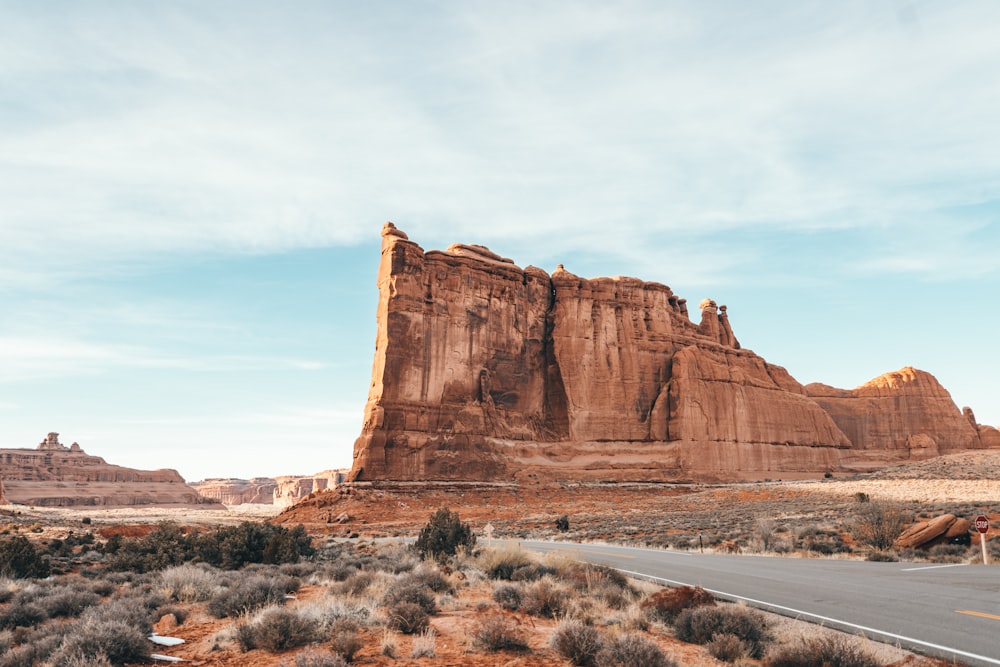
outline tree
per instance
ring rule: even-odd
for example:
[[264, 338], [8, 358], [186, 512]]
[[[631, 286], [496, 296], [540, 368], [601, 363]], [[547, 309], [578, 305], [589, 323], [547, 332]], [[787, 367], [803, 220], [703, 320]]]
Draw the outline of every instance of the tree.
[[41, 556], [39, 552], [26, 537], [18, 535], [11, 538], [0, 541], [0, 576], [15, 578], [44, 578], [50, 574], [49, 562]]
[[421, 556], [430, 556], [439, 559], [455, 555], [459, 546], [470, 550], [475, 546], [476, 538], [468, 524], [461, 522], [459, 515], [447, 508], [440, 508], [422, 529], [414, 547]]

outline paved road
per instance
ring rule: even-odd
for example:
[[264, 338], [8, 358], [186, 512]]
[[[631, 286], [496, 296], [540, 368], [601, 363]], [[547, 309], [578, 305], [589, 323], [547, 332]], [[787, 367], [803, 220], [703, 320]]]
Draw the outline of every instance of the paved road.
[[848, 631], [924, 653], [977, 666], [1000, 665], [1000, 566], [942, 565], [704, 554], [585, 544], [521, 541], [522, 548], [540, 552], [559, 551], [577, 559], [610, 565], [625, 572], [642, 575], [670, 585], [698, 585], [724, 598], [745, 600], [753, 606]]

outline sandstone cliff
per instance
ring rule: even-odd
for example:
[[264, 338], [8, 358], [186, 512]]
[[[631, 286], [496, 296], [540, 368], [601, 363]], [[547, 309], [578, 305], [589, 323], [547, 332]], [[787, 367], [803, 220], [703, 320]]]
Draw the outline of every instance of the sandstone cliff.
[[701, 302], [698, 322], [691, 321], [686, 302], [665, 285], [628, 278], [582, 279], [559, 266], [551, 275], [536, 267], [523, 268], [481, 246], [453, 245], [445, 251], [425, 251], [389, 222], [383, 230], [375, 359], [361, 436], [356, 440], [352, 480], [491, 480], [533, 475], [554, 479], [637, 480], [731, 479], [805, 475], [882, 465], [886, 462], [984, 446], [979, 429], [959, 412], [947, 394], [930, 375], [906, 369], [852, 391], [798, 384], [787, 372], [739, 345], [725, 308], [708, 299]]
[[249, 480], [236, 478], [210, 478], [189, 484], [201, 495], [227, 505], [256, 504], [272, 504], [277, 486], [277, 482], [271, 478], [253, 478]]
[[175, 470], [165, 469], [150, 471], [137, 470], [109, 464], [103, 458], [86, 454], [75, 442], [69, 448], [60, 444], [57, 433], [50, 433], [35, 449], [0, 449], [0, 474], [7, 503], [41, 506], [122, 506], [145, 505], [204, 505], [214, 503], [199, 495]]
[[190, 484], [202, 495], [227, 505], [256, 504], [271, 504], [281, 507], [288, 507], [314, 492], [334, 487], [346, 479], [347, 470], [327, 470], [314, 475], [302, 476], [281, 476], [274, 478], [255, 478], [248, 480], [234, 478], [208, 479]]

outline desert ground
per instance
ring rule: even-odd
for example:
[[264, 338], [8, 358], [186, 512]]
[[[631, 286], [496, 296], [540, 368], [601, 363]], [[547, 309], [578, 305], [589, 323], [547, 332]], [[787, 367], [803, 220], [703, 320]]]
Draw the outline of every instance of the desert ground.
[[[403, 573], [376, 573], [372, 589], [353, 597], [344, 586], [357, 572], [339, 572], [340, 557], [355, 563], [385, 558], [386, 550], [403, 549], [391, 537], [414, 537], [436, 509], [449, 506], [482, 538], [490, 525], [493, 538], [556, 538], [611, 541], [660, 547], [770, 553], [787, 557], [865, 557], [866, 550], [852, 536], [851, 521], [861, 497], [893, 503], [916, 519], [950, 513], [970, 518], [983, 513], [1000, 522], [1000, 452], [985, 451], [940, 458], [866, 475], [791, 482], [774, 481], [726, 485], [560, 485], [360, 484], [317, 494], [283, 512], [265, 505], [196, 510], [185, 508], [50, 509], [9, 505], [1, 508], [0, 525], [6, 535], [24, 535], [39, 544], [92, 534], [97, 545], [108, 539], [140, 539], [167, 521], [193, 533], [248, 521], [267, 521], [278, 527], [303, 524], [324, 555], [318, 563], [282, 566], [281, 576], [295, 575], [300, 583], [284, 608], [308, 614], [349, 601], [367, 607], [372, 617], [355, 629], [360, 644], [353, 656], [353, 665], [568, 665], [568, 661], [549, 644], [560, 619], [500, 609], [495, 598], [502, 583], [484, 575], [483, 563], [471, 558], [439, 567], [449, 582], [445, 592], [437, 594], [437, 613], [429, 619], [430, 633], [410, 635], [386, 629], [386, 612], [377, 602]], [[172, 595], [154, 615], [169, 608], [183, 620], [178, 624], [165, 613], [154, 619], [160, 632], [186, 641], [161, 651], [197, 665], [229, 665], [322, 667], [331, 645], [325, 640], [308, 649], [244, 649], [237, 640], [241, 628], [263, 612], [221, 619], [207, 612], [210, 602]], [[634, 630], [653, 641], [674, 664], [701, 667], [724, 665], [705, 646], [680, 642], [666, 624], [638, 620], [640, 603], [657, 589], [647, 583], [631, 582], [635, 590], [621, 608], [605, 607], [583, 591], [563, 617], [578, 616], [598, 625], [606, 638]], [[2, 622], [20, 595], [29, 597], [53, 583], [27, 584], [22, 580], [0, 580], [0, 602], [0, 657], [0, 667], [33, 663], [12, 661], [31, 633]], [[525, 648], [488, 650], [474, 639], [485, 620], [502, 613], [524, 637]], [[163, 573], [116, 575], [121, 587], [109, 596], [164, 592]], [[880, 644], [861, 642], [879, 665], [931, 665], [935, 662]], [[100, 579], [101, 557], [78, 546], [84, 564], [62, 575], [81, 589]], [[804, 623], [768, 616], [777, 643], [826, 631]], [[975, 561], [980, 549], [950, 547], [937, 554], [903, 553], [893, 557]], [[235, 576], [201, 566], [215, 577], [214, 591], [234, 586]], [[396, 550], [391, 558], [410, 561], [408, 573], [435, 567]], [[735, 664], [762, 665], [762, 660], [743, 657]]]

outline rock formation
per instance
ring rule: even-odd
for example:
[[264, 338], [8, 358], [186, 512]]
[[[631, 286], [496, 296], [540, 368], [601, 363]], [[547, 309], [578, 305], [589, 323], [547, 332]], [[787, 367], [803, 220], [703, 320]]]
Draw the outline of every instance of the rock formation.
[[918, 522], [908, 528], [896, 539], [894, 546], [898, 549], [907, 549], [920, 548], [927, 549], [940, 544], [961, 544], [968, 545], [971, 541], [970, 536], [971, 522], [963, 518], [958, 518], [951, 514], [945, 514], [929, 520]]
[[743, 479], [813, 475], [829, 471], [861, 469], [985, 445], [979, 429], [959, 412], [944, 389], [928, 374], [906, 368], [848, 392], [816, 384], [804, 388], [786, 371], [739, 345], [725, 308], [708, 299], [701, 302], [699, 323], [690, 321], [686, 302], [665, 285], [625, 277], [584, 279], [559, 266], [551, 275], [536, 267], [523, 268], [479, 245], [453, 245], [445, 251], [425, 251], [389, 222], [384, 228], [379, 276], [378, 330], [372, 378], [361, 436], [356, 440], [351, 480], [496, 480], [530, 475], [565, 480], [636, 480]]
[[308, 476], [281, 476], [274, 478], [255, 478], [248, 480], [234, 478], [208, 479], [190, 484], [203, 496], [214, 499], [226, 505], [257, 504], [277, 505], [279, 507], [287, 507], [314, 492], [334, 487], [344, 481], [347, 475], [347, 470], [329, 470]]
[[277, 486], [276, 480], [269, 478], [253, 478], [249, 480], [236, 478], [211, 478], [189, 484], [194, 488], [204, 497], [213, 499], [225, 505], [260, 504], [272, 504]]
[[35, 449], [0, 449], [0, 477], [7, 503], [40, 506], [97, 506], [101, 507], [147, 505], [209, 505], [215, 503], [202, 497], [173, 469], [143, 471], [108, 464], [103, 458], [89, 455], [76, 443], [67, 447], [58, 442], [58, 433], [51, 432]]

